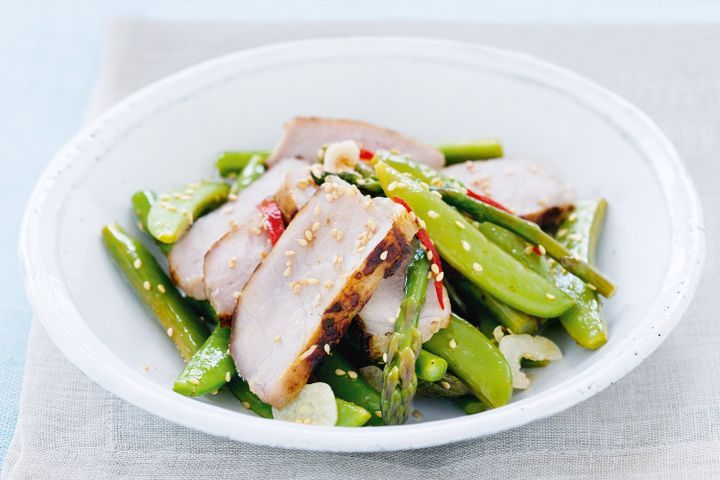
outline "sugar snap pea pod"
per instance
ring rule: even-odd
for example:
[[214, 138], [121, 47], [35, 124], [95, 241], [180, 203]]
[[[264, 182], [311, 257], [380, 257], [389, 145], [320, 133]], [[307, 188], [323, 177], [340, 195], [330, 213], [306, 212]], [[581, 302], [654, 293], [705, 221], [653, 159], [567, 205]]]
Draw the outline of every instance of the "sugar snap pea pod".
[[490, 139], [486, 140], [479, 140], [465, 143], [437, 145], [437, 148], [444, 154], [446, 166], [470, 160], [479, 160], [503, 157], [503, 148], [499, 141]]
[[462, 183], [449, 177], [443, 175], [439, 172], [431, 167], [416, 162], [406, 156], [380, 150], [373, 157], [373, 164], [377, 165], [378, 161], [386, 164], [401, 173], [409, 175], [416, 180], [435, 187], [440, 187], [444, 186], [454, 188], [464, 189]]
[[429, 382], [421, 381], [418, 385], [418, 394], [428, 397], [447, 397], [449, 398], [470, 395], [473, 393], [467, 385], [454, 375], [447, 373], [442, 379], [436, 382]]
[[480, 400], [473, 396], [463, 396], [452, 399], [467, 415], [473, 414], [480, 413], [487, 410], [487, 406]]
[[227, 352], [230, 335], [230, 328], [217, 326], [198, 351], [187, 364], [176, 380], [172, 390], [187, 396], [202, 396], [216, 391], [222, 386], [229, 382], [236, 373], [233, 360]]
[[346, 401], [336, 397], [338, 416], [336, 423], [336, 426], [352, 427], [359, 427], [364, 425], [371, 419], [371, 414], [364, 408], [351, 402]]
[[494, 297], [512, 307], [533, 316], [549, 318], [558, 316], [570, 308], [575, 302], [546, 279], [526, 267], [489, 240], [460, 213], [417, 182], [404, 176], [383, 162], [377, 162], [375, 166], [378, 177], [388, 196], [402, 198], [426, 225], [426, 229], [443, 259], [467, 278]]
[[[145, 232], [148, 232], [147, 221], [151, 206], [156, 202], [157, 198], [153, 192], [147, 191], [138, 191], [131, 197], [131, 201], [133, 208], [133, 212], [137, 220], [139, 229]], [[166, 255], [172, 247], [172, 245], [161, 242], [153, 238], [153, 239], [160, 250]]]
[[216, 160], [216, 166], [220, 175], [224, 177], [232, 176], [234, 174], [239, 174], [254, 156], [260, 156], [264, 160], [270, 155], [270, 151], [260, 150], [255, 150], [251, 151], [226, 151], [221, 153]]
[[[596, 349], [603, 345], [607, 342], [607, 326], [602, 311], [600, 301], [596, 292], [576, 277], [565, 272], [556, 264], [552, 269], [556, 283], [559, 287], [575, 300], [576, 306], [560, 316], [560, 320], [564, 328], [579, 345], [589, 349]], [[572, 253], [592, 264], [594, 260], [597, 241], [602, 227], [607, 205], [605, 200], [601, 199], [596, 201], [578, 203], [575, 211], [562, 222], [558, 231], [560, 242]]]
[[374, 389], [361, 377], [350, 363], [337, 352], [334, 352], [323, 360], [313, 372], [318, 381], [326, 383], [330, 386], [337, 398], [341, 398], [364, 408], [370, 412], [372, 416], [368, 422], [369, 425], [383, 425], [380, 407], [380, 393]]
[[510, 400], [513, 390], [512, 383], [512, 374], [507, 362], [497, 347], [477, 329], [461, 318], [453, 314], [448, 327], [437, 332], [431, 339], [424, 343], [424, 348], [446, 360], [450, 371], [468, 385], [477, 397], [491, 407], [496, 407], [504, 405]]
[[250, 158], [245, 166], [241, 171], [232, 186], [230, 192], [232, 194], [237, 194], [263, 175], [266, 170], [264, 163], [266, 158], [260, 155], [255, 155]]
[[524, 333], [533, 334], [537, 332], [539, 325], [537, 319], [524, 313], [510, 307], [484, 292], [473, 283], [458, 275], [452, 279], [453, 283], [457, 290], [463, 294], [468, 301], [472, 300], [476, 304], [482, 305], [498, 322], [508, 328], [514, 333]]
[[594, 286], [599, 293], [606, 297], [612, 296], [616, 289], [615, 285], [597, 269], [552, 237], [543, 231], [535, 224], [470, 197], [461, 191], [445, 188], [437, 189], [446, 202], [480, 222], [490, 222], [503, 227], [542, 249], [569, 272], [586, 283]]
[[190, 184], [179, 189], [159, 195], [157, 201], [151, 205], [147, 220], [148, 230], [153, 237], [161, 242], [171, 244], [176, 242], [189, 228], [196, 218], [204, 213], [215, 208], [226, 201], [229, 191], [229, 186], [221, 182], [211, 182], [204, 181]]
[[366, 177], [357, 172], [345, 172], [331, 173], [323, 170], [322, 173], [317, 172], [313, 169], [311, 169], [311, 177], [318, 186], [323, 184], [328, 176], [332, 175], [336, 176], [349, 183], [356, 186], [363, 194], [369, 195], [374, 197], [379, 196], [384, 196], [384, 193], [380, 184], [378, 181], [370, 177]]
[[527, 242], [517, 235], [510, 231], [504, 228], [489, 222], [481, 222], [476, 227], [488, 238], [527, 267], [549, 279], [550, 273], [549, 265], [545, 256], [537, 254]]
[[238, 376], [234, 376], [228, 384], [229, 389], [237, 399], [241, 401], [244, 407], [254, 412], [258, 415], [264, 418], [273, 418], [271, 406], [263, 402], [250, 390], [249, 386], [245, 380]]
[[406, 273], [404, 297], [399, 308], [394, 325], [394, 330], [389, 340], [386, 355], [386, 362], [383, 372], [383, 388], [381, 394], [381, 410], [385, 424], [404, 424], [412, 411], [412, 401], [417, 389], [416, 360], [420, 352], [422, 340], [418, 327], [419, 317], [425, 302], [428, 280], [429, 262], [425, 250], [418, 245], [416, 248]]
[[421, 349], [416, 361], [415, 368], [418, 380], [423, 381], [433, 382], [441, 380], [447, 371], [447, 362], [442, 358], [427, 351], [428, 350]]
[[175, 344], [186, 363], [196, 353], [208, 336], [204, 326], [198, 317], [186, 303], [153, 256], [142, 243], [126, 234], [120, 226], [115, 224], [102, 227], [102, 238], [106, 249], [114, 262], [136, 294], [154, 315]]

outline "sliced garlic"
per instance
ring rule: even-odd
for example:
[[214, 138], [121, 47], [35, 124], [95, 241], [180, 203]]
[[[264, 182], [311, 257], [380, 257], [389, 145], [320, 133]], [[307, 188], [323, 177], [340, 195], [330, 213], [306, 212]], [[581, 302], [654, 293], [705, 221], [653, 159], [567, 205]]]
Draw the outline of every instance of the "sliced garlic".
[[324, 153], [323, 164], [324, 170], [331, 173], [338, 173], [344, 171], [353, 171], [355, 166], [360, 162], [360, 149], [357, 143], [351, 139], [339, 142], [333, 143], [328, 146]]
[[562, 359], [562, 353], [556, 344], [547, 338], [540, 336], [533, 336], [526, 334], [511, 334], [500, 337], [498, 348], [507, 361], [512, 372], [513, 387], [517, 389], [525, 389], [529, 387], [530, 382], [526, 374], [521, 371], [521, 361], [523, 358], [536, 361], [556, 361]]
[[284, 407], [280, 409], [273, 407], [272, 412], [275, 419], [290, 422], [317, 425], [335, 425], [338, 417], [336, 400], [334, 395], [330, 386], [324, 383], [319, 382], [305, 385], [296, 398]]

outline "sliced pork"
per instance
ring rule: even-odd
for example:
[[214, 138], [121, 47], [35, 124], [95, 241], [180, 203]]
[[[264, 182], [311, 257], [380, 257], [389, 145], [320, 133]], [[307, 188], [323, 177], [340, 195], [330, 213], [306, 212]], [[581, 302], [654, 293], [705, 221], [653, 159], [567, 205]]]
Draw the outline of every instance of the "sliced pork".
[[442, 172], [463, 182], [467, 187], [504, 205], [520, 216], [541, 225], [557, 225], [567, 211], [572, 208], [576, 196], [571, 188], [547, 168], [534, 162], [517, 159], [490, 160], [466, 162], [444, 168]]
[[[367, 355], [371, 359], [379, 359], [387, 350], [389, 338], [392, 333], [396, 314], [404, 297], [405, 273], [411, 258], [408, 258], [393, 276], [384, 279], [369, 301], [354, 320], [352, 327], [352, 335], [358, 345]], [[426, 299], [420, 315], [418, 326], [422, 337], [423, 342], [429, 340], [438, 330], [447, 326], [451, 312], [450, 303], [447, 293], [443, 288], [444, 302], [444, 309], [440, 306], [433, 282], [428, 283]]]
[[288, 403], [306, 383], [314, 367], [344, 334], [351, 320], [365, 305], [382, 279], [393, 274], [409, 255], [411, 239], [417, 228], [402, 207], [385, 198], [371, 199], [360, 194], [356, 188], [332, 176], [308, 202], [289, 225], [280, 239], [246, 284], [233, 315], [231, 350], [238, 372], [247, 380], [252, 391], [264, 401], [279, 408]]
[[173, 247], [168, 256], [170, 272], [174, 282], [178, 285], [190, 296], [197, 299], [206, 299], [203, 279], [203, 263], [205, 255], [218, 240], [226, 233], [248, 222], [257, 215], [257, 205], [266, 198], [274, 195], [282, 186], [289, 171], [299, 168], [305, 168], [301, 161], [289, 159], [281, 162], [240, 193], [235, 201], [230, 201], [218, 209], [198, 219], [189, 230]]
[[439, 150], [432, 146], [417, 141], [394, 131], [361, 121], [312, 117], [296, 117], [284, 124], [282, 138], [268, 159], [266, 164], [270, 165], [284, 158], [291, 157], [301, 159], [307, 162], [315, 162], [318, 157], [318, 150], [324, 145], [345, 140], [355, 140], [362, 148], [372, 151], [380, 149], [390, 150], [394, 149], [411, 156], [417, 161], [436, 168], [441, 168], [444, 164], [444, 156]]

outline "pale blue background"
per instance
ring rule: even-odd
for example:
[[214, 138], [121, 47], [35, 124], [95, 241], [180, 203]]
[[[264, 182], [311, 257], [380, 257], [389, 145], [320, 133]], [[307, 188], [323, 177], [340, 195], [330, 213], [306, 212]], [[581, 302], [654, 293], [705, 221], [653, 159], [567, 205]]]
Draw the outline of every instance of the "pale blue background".
[[[3, 324], [0, 345], [0, 464], [4, 458], [16, 419], [28, 329], [31, 313], [24, 294], [17, 257], [17, 237], [24, 207], [36, 178], [53, 153], [77, 129], [94, 80], [108, 23], [112, 17], [137, 15], [174, 20], [186, 19], [268, 21], [395, 19], [472, 20], [489, 23], [657, 24], [678, 23], [718, 23], [720, 19], [720, 1], [670, 1], [636, 2], [552, 0], [504, 1], [501, 5], [478, 2], [365, 0], [360, 2], [267, 0], [250, 1], [236, 0], [232, 1], [130, 0], [114, 2], [97, 0], [0, 0], [0, 178], [0, 203], [3, 207], [3, 224], [0, 228], [0, 318]], [[52, 401], [52, 392], [48, 392], [48, 401]]]

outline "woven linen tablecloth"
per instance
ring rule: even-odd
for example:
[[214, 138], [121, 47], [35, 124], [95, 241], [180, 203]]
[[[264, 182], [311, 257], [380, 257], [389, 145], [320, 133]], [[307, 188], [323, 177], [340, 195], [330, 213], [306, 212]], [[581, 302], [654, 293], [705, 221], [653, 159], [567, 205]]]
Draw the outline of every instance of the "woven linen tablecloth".
[[142, 85], [198, 61], [246, 47], [297, 38], [367, 34], [418, 35], [452, 38], [526, 51], [569, 67], [621, 94], [650, 114], [677, 145], [699, 188], [707, 214], [708, 254], [704, 277], [694, 301], [679, 327], [647, 361], [621, 381], [580, 405], [551, 418], [487, 438], [423, 450], [370, 454], [318, 453], [267, 448], [212, 437], [159, 419], [105, 392], [65, 360], [36, 321], [32, 326], [17, 430], [3, 470], [2, 479], [94, 479], [117, 478], [150, 479], [297, 478], [401, 479], [436, 478], [569, 479], [720, 479], [720, 330], [717, 288], [720, 279], [717, 254], [712, 246], [718, 239], [720, 193], [715, 186], [720, 174], [720, 28], [680, 27], [635, 28], [625, 27], [520, 27], [430, 23], [314, 24], [175, 24], [127, 19], [114, 25], [88, 116], [93, 115]]

